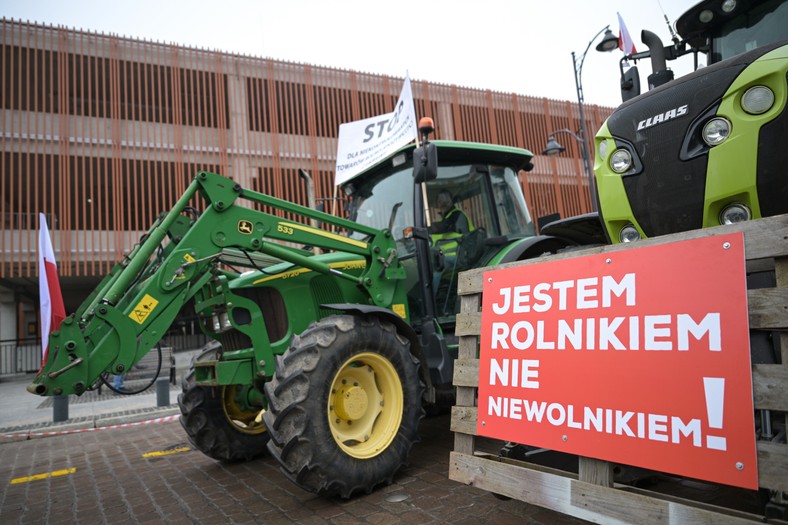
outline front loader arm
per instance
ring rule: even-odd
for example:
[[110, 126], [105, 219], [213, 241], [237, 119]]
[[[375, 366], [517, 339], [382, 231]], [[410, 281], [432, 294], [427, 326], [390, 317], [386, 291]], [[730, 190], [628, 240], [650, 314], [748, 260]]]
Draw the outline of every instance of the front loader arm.
[[[389, 232], [378, 230], [327, 214], [242, 188], [231, 180], [212, 173], [200, 172], [171, 210], [158, 219], [129, 254], [110, 273], [78, 309], [61, 323], [60, 329], [49, 336], [49, 357], [27, 391], [40, 395], [81, 394], [92, 386], [103, 372], [122, 374], [139, 361], [164, 335], [185, 303], [223, 271], [218, 268], [224, 251], [259, 252], [292, 264], [351, 281], [367, 291], [372, 305], [390, 305], [399, 281], [406, 276], [399, 264], [394, 242]], [[317, 246], [324, 250], [338, 250], [363, 256], [366, 260], [365, 270], [358, 276], [328, 266], [294, 245]], [[352, 239], [240, 205], [242, 199], [307, 219], [315, 219], [338, 229], [352, 230], [367, 235], [364, 241]], [[208, 205], [195, 221], [186, 217], [190, 201], [199, 195]]]

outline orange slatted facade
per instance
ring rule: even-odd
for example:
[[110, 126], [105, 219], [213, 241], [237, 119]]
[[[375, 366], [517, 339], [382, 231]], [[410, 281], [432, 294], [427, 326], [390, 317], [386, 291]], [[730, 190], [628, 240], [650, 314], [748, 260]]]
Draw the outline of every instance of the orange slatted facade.
[[[64, 288], [83, 296], [136, 241], [158, 213], [172, 205], [198, 170], [211, 170], [231, 177], [243, 186], [307, 205], [305, 186], [297, 174], [300, 167], [309, 172], [315, 181], [317, 201], [336, 214], [343, 213], [332, 182], [339, 124], [392, 111], [404, 79], [192, 48], [4, 19], [0, 20], [0, 117], [2, 121], [0, 175], [0, 254], [0, 292], [17, 294], [16, 301], [35, 303], [36, 249], [39, 211], [47, 215]], [[432, 83], [417, 79], [412, 81], [417, 117], [432, 116], [436, 124], [436, 138], [499, 143], [540, 152], [551, 130], [580, 128], [576, 103]], [[557, 158], [536, 155], [534, 171], [521, 173], [521, 181], [534, 218], [557, 212], [564, 216], [589, 212], [591, 206], [578, 143], [565, 139], [566, 152]], [[588, 105], [586, 129], [596, 130], [613, 109]]]

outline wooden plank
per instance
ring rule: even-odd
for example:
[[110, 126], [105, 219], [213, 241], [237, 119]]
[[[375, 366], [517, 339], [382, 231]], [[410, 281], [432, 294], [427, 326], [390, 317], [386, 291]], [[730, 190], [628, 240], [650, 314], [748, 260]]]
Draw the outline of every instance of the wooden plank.
[[785, 365], [773, 365], [761, 364], [759, 365], [753, 365], [753, 371], [752, 375], [753, 381], [754, 403], [755, 408], [759, 409], [776, 410], [788, 412], [788, 367]]
[[454, 365], [454, 374], [453, 383], [455, 386], [470, 387], [478, 387], [479, 359], [456, 359]]
[[761, 441], [757, 441], [758, 459], [759, 486], [770, 489], [784, 492], [788, 492], [788, 445]]
[[767, 288], [765, 289], [754, 289], [747, 292], [748, 299], [750, 328], [757, 329], [784, 329], [788, 328], [788, 288]]
[[456, 336], [479, 336], [481, 332], [481, 312], [469, 312], [471, 313], [462, 312], [457, 315], [457, 323], [455, 329]]
[[461, 454], [465, 454], [472, 455], [474, 450], [475, 443], [474, 436], [457, 432], [454, 436], [454, 450]]
[[[769, 288], [765, 289], [748, 290], [748, 301], [750, 305], [749, 316], [749, 321], [751, 329], [776, 330], [788, 328], [788, 288]], [[481, 331], [481, 312], [464, 312], [457, 315], [457, 324], [455, 330], [456, 335], [479, 335]]]
[[687, 500], [667, 501], [660, 498], [658, 494], [637, 494], [614, 488], [591, 484], [562, 475], [528, 468], [500, 461], [495, 458], [475, 456], [451, 452], [448, 478], [458, 482], [579, 518], [599, 523], [635, 523], [643, 525], [704, 524], [730, 523], [743, 525], [760, 522], [762, 517], [718, 508], [711, 509], [694, 506]]
[[607, 487], [613, 487], [613, 464], [609, 462], [587, 457], [579, 457], [579, 464], [578, 475], [580, 480], [586, 482]]
[[[713, 236], [721, 234], [743, 231], [745, 235], [745, 252], [748, 260], [788, 256], [788, 242], [775, 242], [775, 239], [788, 239], [788, 214], [743, 223], [698, 230], [641, 240], [634, 244], [618, 244], [591, 248], [584, 250], [566, 252], [550, 256], [548, 260], [557, 260], [602, 253], [611, 253], [636, 247], [654, 246], [679, 241]], [[503, 264], [491, 267], [474, 269], [461, 273], [458, 278], [458, 294], [463, 295], [482, 292], [482, 276], [485, 271], [544, 262], [547, 258], [539, 258]]]
[[462, 312], [457, 314], [455, 329], [455, 335], [460, 336], [467, 336], [471, 335], [475, 336], [480, 334], [481, 326], [481, 312]]
[[[788, 453], [788, 445], [761, 441], [756, 442], [758, 463], [759, 481], [759, 486], [775, 490], [788, 491]], [[451, 428], [453, 432], [476, 435], [476, 429], [478, 413], [477, 407], [456, 407], [452, 408]]]
[[[788, 257], [783, 257], [775, 259], [775, 273], [776, 285], [783, 288], [788, 287]], [[780, 339], [781, 357], [782, 366], [788, 370], [788, 332], [784, 332], [779, 335]], [[785, 415], [785, 423], [787, 429], [788, 427], [788, 412]], [[784, 241], [787, 238], [783, 237], [783, 243], [781, 244], [786, 244]]]
[[476, 436], [476, 409], [473, 407], [469, 407], [453, 406], [451, 413], [451, 420], [450, 429], [451, 431]]

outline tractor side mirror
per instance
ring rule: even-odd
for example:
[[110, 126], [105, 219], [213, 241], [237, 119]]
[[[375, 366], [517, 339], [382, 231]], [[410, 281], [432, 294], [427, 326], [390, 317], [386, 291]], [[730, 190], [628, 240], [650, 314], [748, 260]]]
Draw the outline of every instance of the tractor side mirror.
[[640, 93], [640, 80], [637, 66], [632, 66], [627, 71], [622, 74], [620, 83], [622, 102], [625, 102], [632, 98], [637, 97]]
[[426, 142], [414, 151], [413, 160], [413, 171], [414, 183], [419, 184], [425, 182], [431, 181], [437, 178], [437, 168], [438, 164], [437, 155], [437, 150], [436, 145], [430, 142]]

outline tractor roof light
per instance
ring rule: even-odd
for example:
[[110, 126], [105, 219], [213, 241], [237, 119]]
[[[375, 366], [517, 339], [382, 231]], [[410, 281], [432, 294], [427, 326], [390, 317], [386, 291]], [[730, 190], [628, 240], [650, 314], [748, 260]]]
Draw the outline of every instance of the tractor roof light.
[[719, 222], [723, 225], [729, 225], [747, 221], [751, 219], [752, 215], [749, 207], [742, 203], [733, 203], [726, 206], [720, 213]]
[[726, 140], [730, 134], [731, 130], [731, 124], [727, 119], [720, 117], [715, 117], [708, 122], [704, 127], [702, 133], [703, 140], [710, 146], [717, 146]]
[[741, 102], [742, 107], [748, 114], [758, 115], [766, 112], [773, 106], [775, 99], [773, 91], [768, 87], [759, 85], [750, 88], [743, 94]]
[[639, 240], [641, 237], [640, 233], [634, 225], [630, 223], [628, 223], [620, 230], [619, 234], [619, 238], [620, 242], [625, 243], [633, 242]]
[[705, 24], [710, 22], [714, 17], [714, 12], [708, 9], [705, 9], [699, 13], [699, 20], [700, 22]]
[[611, 154], [609, 163], [612, 170], [616, 173], [621, 174], [627, 172], [632, 167], [633, 163], [632, 155], [627, 149], [619, 148]]
[[732, 12], [736, 9], [737, 5], [737, 1], [735, 0], [724, 0], [722, 3], [721, 8], [724, 13], [728, 14]]

